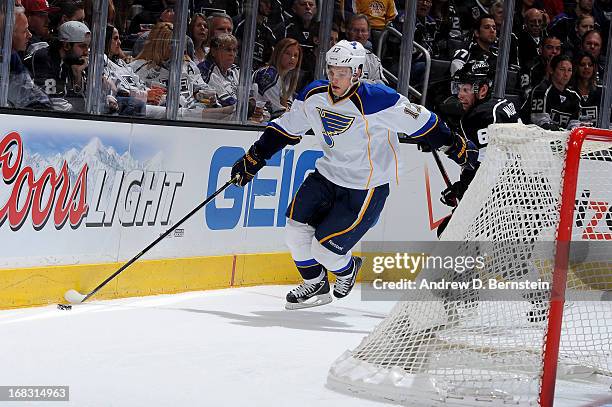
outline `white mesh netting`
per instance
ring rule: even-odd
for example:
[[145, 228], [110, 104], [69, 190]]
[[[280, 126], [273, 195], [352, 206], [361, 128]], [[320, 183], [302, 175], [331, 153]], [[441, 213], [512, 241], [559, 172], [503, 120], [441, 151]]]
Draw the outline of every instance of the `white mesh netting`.
[[[352, 351], [345, 352], [330, 368], [328, 383], [331, 387], [418, 406], [417, 400], [452, 402], [474, 406], [479, 402], [537, 405], [542, 371], [542, 353], [548, 320], [548, 291], [511, 291], [501, 300], [492, 292], [468, 290], [448, 295], [419, 290], [406, 292], [405, 300], [397, 303], [387, 318]], [[478, 250], [488, 252], [486, 267], [467, 277], [505, 281], [552, 281], [554, 242], [559, 221], [562, 178], [569, 133], [546, 131], [533, 126], [515, 125], [496, 125], [489, 128], [490, 142], [485, 160], [442, 236], [442, 240], [461, 242], [483, 242]], [[586, 141], [582, 150], [577, 188], [572, 240], [584, 242], [572, 248], [559, 355], [559, 377], [569, 380], [588, 380], [597, 375], [612, 376], [612, 302], [605, 300], [612, 285], [612, 255], [596, 242], [612, 240], [612, 172], [611, 142]], [[450, 279], [458, 277], [428, 271], [418, 274], [417, 279]], [[510, 242], [510, 244], [489, 244], [485, 242]]]

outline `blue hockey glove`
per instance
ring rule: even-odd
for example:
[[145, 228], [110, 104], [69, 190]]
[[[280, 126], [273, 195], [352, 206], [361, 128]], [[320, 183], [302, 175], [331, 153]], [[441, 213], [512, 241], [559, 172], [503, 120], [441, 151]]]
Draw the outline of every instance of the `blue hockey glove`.
[[255, 147], [253, 145], [246, 154], [235, 163], [232, 167], [231, 175], [232, 179], [237, 179], [236, 184], [243, 187], [251, 181], [259, 170], [265, 166], [266, 162], [263, 158], [260, 158]]

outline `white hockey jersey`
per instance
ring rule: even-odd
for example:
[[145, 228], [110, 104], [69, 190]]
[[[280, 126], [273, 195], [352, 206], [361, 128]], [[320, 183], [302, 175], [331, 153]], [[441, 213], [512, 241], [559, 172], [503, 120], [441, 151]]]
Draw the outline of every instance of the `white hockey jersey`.
[[272, 127], [290, 136], [303, 136], [311, 128], [319, 139], [324, 155], [316, 163], [317, 170], [331, 182], [344, 187], [356, 189], [368, 189], [391, 182], [399, 182], [399, 170], [398, 155], [399, 145], [397, 133], [401, 132], [410, 135], [417, 140], [435, 129], [438, 123], [438, 116], [419, 105], [413, 104], [406, 98], [387, 86], [362, 82], [356, 85], [342, 98], [334, 102], [327, 81], [315, 81], [306, 87], [293, 102], [291, 110], [270, 123]]

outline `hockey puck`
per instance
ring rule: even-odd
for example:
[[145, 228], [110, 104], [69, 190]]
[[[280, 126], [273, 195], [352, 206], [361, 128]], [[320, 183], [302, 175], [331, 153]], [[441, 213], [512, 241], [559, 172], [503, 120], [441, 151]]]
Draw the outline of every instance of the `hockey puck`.
[[71, 310], [72, 308], [72, 306], [68, 304], [58, 304], [57, 307], [60, 310]]

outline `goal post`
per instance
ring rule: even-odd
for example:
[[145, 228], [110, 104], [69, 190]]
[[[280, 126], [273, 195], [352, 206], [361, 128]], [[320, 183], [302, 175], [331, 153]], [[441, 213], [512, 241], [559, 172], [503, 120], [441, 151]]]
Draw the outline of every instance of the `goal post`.
[[[552, 281], [550, 305], [546, 337], [544, 341], [542, 374], [539, 399], [542, 407], [553, 407], [554, 399], [560, 343], [562, 330], [563, 312], [570, 254], [569, 250], [572, 239], [572, 229], [574, 221], [575, 204], [581, 158], [584, 142], [602, 143], [602, 151], [606, 151], [604, 147], [612, 142], [612, 131], [592, 128], [577, 128], [570, 133], [567, 145], [560, 201], [560, 216], [556, 239], [555, 266]], [[608, 148], [608, 154], [612, 151]], [[611, 275], [612, 270], [608, 270]]]
[[[485, 266], [462, 276], [486, 281], [517, 282], [541, 281], [547, 284], [544, 290], [515, 289], [501, 300], [493, 289], [463, 289], [452, 293], [427, 290], [406, 290], [404, 299], [396, 304], [387, 317], [353, 350], [345, 352], [331, 365], [327, 384], [332, 388], [364, 396], [418, 405], [417, 400], [429, 405], [439, 402], [445, 405], [528, 405], [553, 406], [556, 381], [561, 380], [569, 386], [589, 386], [589, 392], [609, 388], [612, 380], [612, 252], [605, 243], [612, 243], [612, 131], [583, 127], [569, 132], [554, 132], [520, 124], [501, 124], [488, 127], [489, 143], [484, 161], [443, 234], [439, 245], [454, 241], [466, 252], [472, 242], [481, 253], [488, 251]], [[422, 268], [415, 280], [458, 281], [457, 273]]]

